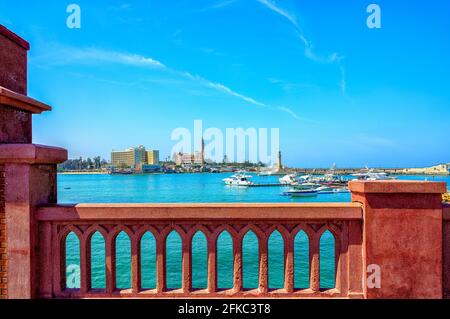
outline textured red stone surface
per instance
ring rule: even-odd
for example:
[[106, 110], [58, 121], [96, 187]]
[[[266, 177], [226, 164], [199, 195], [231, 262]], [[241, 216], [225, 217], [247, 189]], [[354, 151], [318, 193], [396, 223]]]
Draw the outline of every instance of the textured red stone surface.
[[367, 288], [365, 294], [367, 298], [442, 298], [443, 279], [442, 270], [443, 261], [442, 238], [442, 207], [441, 194], [445, 188], [445, 183], [414, 182], [402, 183], [397, 183], [390, 181], [381, 181], [376, 183], [370, 182], [351, 182], [352, 200], [363, 204], [364, 216], [364, 267], [375, 264], [381, 267], [381, 288]]
[[22, 94], [15, 92], [4, 87], [0, 86], [0, 104], [7, 105], [19, 110], [35, 114], [39, 114], [45, 111], [51, 111], [51, 106], [41, 102]]
[[7, 240], [6, 227], [5, 204], [5, 199], [4, 195], [5, 185], [5, 173], [4, 166], [0, 164], [0, 299], [7, 298], [7, 257], [6, 253], [7, 247]]
[[350, 184], [352, 192], [365, 193], [372, 193], [381, 194], [385, 193], [394, 194], [441, 194], [446, 192], [446, 183], [442, 182], [431, 182], [417, 181], [409, 180], [411, 181], [401, 180], [394, 180], [386, 181], [381, 180], [377, 181], [351, 181]]
[[54, 164], [64, 162], [67, 158], [67, 152], [65, 149], [34, 144], [0, 144], [0, 163], [11, 163], [34, 164]]
[[[21, 94], [27, 95], [27, 56], [28, 46], [26, 42], [7, 29], [0, 25], [0, 86]], [[31, 143], [31, 114], [8, 107], [0, 104], [0, 143]]]
[[443, 216], [444, 214], [443, 223], [443, 239], [444, 261], [443, 265], [444, 287], [444, 297], [448, 299], [450, 296], [450, 205], [444, 206]]
[[52, 109], [48, 105], [27, 97], [27, 53], [29, 46], [27, 42], [0, 25], [0, 296], [10, 298], [31, 298], [36, 296], [39, 270], [37, 261], [38, 257], [37, 243], [38, 229], [34, 216], [36, 207], [43, 204], [56, 203], [56, 164], [64, 161], [67, 157], [67, 151], [62, 149], [30, 144], [32, 140], [32, 130], [31, 115]]
[[[170, 219], [177, 220], [206, 220], [210, 221], [217, 220], [281, 220], [298, 219], [319, 221], [331, 219], [342, 220], [360, 220], [362, 216], [361, 205], [357, 203], [307, 203], [303, 204], [269, 203], [259, 204], [255, 203], [235, 204], [231, 203], [223, 204], [210, 204], [206, 203], [198, 204], [169, 204], [88, 204], [47, 206], [39, 209], [36, 218], [41, 221], [50, 220], [114, 220], [144, 220]], [[131, 216], [129, 211], [134, 211]]]
[[0, 105], [0, 143], [30, 143], [31, 141], [32, 128], [31, 119], [31, 114], [26, 112], [21, 111], [5, 105]]
[[5, 28], [0, 27], [0, 80], [0, 85], [18, 93], [26, 95], [27, 93], [27, 49], [20, 45], [18, 41], [14, 40], [10, 32], [5, 31]]
[[[21, 94], [27, 94], [27, 52], [29, 48], [28, 43], [1, 25], [0, 26], [0, 87], [4, 87]], [[31, 142], [31, 114], [17, 110], [0, 103], [0, 144], [12, 142], [19, 143], [24, 143]], [[0, 164], [0, 298], [7, 298], [8, 273], [6, 220], [5, 209], [5, 166]]]
[[13, 42], [27, 51], [30, 49], [29, 43], [25, 40], [13, 32], [2, 25], [0, 23], [0, 35], [1, 35]]

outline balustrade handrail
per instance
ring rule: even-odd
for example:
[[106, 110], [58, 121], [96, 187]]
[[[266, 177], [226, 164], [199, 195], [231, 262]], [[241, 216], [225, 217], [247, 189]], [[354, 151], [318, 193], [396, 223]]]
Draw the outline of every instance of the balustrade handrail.
[[261, 203], [214, 203], [178, 204], [169, 203], [165, 204], [84, 204], [43, 206], [38, 209], [36, 216], [37, 221], [55, 221], [96, 220], [112, 220], [116, 219], [133, 220], [159, 220], [163, 219], [184, 220], [190, 219], [203, 220], [231, 219], [236, 220], [362, 220], [362, 205], [358, 203]]

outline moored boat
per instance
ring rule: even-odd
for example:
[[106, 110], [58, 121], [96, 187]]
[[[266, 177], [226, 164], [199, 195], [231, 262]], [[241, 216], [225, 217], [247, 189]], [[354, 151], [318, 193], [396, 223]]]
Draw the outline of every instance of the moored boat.
[[310, 197], [317, 196], [318, 192], [316, 190], [310, 189], [291, 189], [288, 191], [286, 191], [282, 194], [284, 195], [294, 197]]
[[352, 176], [357, 177], [353, 180], [375, 181], [378, 180], [392, 180], [396, 179], [395, 177], [391, 176], [384, 172], [377, 172], [373, 169], [369, 169], [366, 165], [366, 168], [358, 173], [352, 174]]
[[223, 179], [223, 181], [226, 185], [231, 186], [235, 186], [246, 187], [254, 184], [249, 179], [253, 177], [251, 175], [247, 175], [244, 173], [238, 173], [234, 175], [233, 175], [228, 178]]

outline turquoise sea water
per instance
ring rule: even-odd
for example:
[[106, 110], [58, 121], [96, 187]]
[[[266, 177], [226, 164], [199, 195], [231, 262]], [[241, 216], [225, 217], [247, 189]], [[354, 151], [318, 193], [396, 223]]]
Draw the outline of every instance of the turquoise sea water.
[[[205, 202], [350, 202], [350, 194], [330, 194], [304, 198], [291, 198], [280, 194], [288, 188], [281, 187], [241, 188], [225, 186], [221, 180], [231, 174], [172, 174], [168, 175], [58, 175], [58, 203], [190, 203]], [[219, 288], [232, 288], [233, 268], [232, 241], [230, 235], [224, 231], [218, 239], [218, 278]], [[243, 254], [244, 288], [253, 288], [258, 286], [258, 242], [255, 234], [250, 232], [244, 237]], [[269, 287], [278, 288], [283, 286], [284, 263], [283, 240], [279, 232], [274, 232], [269, 240]], [[181, 240], [176, 232], [172, 232], [167, 239], [167, 254], [166, 267], [167, 283], [169, 288], [181, 288]], [[207, 261], [206, 238], [200, 231], [194, 236], [192, 244], [193, 288], [205, 288], [207, 281]], [[122, 232], [117, 238], [116, 256], [117, 260], [117, 288], [127, 288], [131, 287], [131, 254], [130, 239]], [[295, 239], [294, 246], [295, 287], [301, 288], [308, 287], [309, 266], [308, 239], [302, 231]], [[155, 240], [151, 234], [147, 233], [141, 242], [142, 260], [142, 288], [154, 288], [156, 284], [156, 257]], [[321, 284], [322, 288], [334, 287], [334, 239], [330, 232], [325, 232], [321, 240], [320, 254]], [[92, 238], [92, 288], [104, 288], [106, 284], [105, 279], [105, 242], [102, 236], [97, 232]], [[74, 288], [79, 287], [79, 241], [72, 232], [66, 239], [67, 272], [67, 286]], [[402, 176], [398, 179], [410, 179], [444, 181], [450, 184], [450, 177]], [[276, 183], [278, 176], [263, 177], [254, 176], [253, 181], [257, 183]]]

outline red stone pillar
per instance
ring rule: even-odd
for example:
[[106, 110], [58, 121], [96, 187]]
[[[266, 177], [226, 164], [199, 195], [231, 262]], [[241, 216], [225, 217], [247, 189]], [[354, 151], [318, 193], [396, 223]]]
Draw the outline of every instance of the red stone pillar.
[[35, 208], [40, 204], [56, 203], [56, 164], [62, 162], [67, 158], [67, 152], [63, 149], [41, 146], [32, 144], [32, 114], [39, 114], [44, 111], [52, 110], [49, 106], [27, 97], [27, 53], [29, 46], [27, 42], [0, 25], [0, 233], [0, 297], [15, 298], [32, 298], [37, 296], [39, 276], [37, 259], [39, 254], [37, 242], [38, 228], [34, 219]]
[[444, 257], [443, 266], [443, 275], [444, 279], [443, 280], [444, 298], [450, 299], [450, 205], [444, 205], [443, 218], [443, 259]]
[[363, 203], [364, 218], [363, 227], [363, 252], [364, 270], [367, 271], [369, 265], [377, 265], [368, 272], [364, 278], [368, 278], [379, 265], [380, 273], [380, 288], [374, 287], [372, 279], [370, 287], [365, 283], [364, 293], [366, 298], [442, 298], [442, 235], [442, 199], [441, 194], [446, 191], [446, 183], [410, 181], [352, 181], [349, 186], [352, 193], [352, 200]]
[[4, 194], [5, 186], [5, 182], [4, 165], [0, 165], [0, 299], [5, 299], [7, 296], [7, 244], [6, 225], [5, 202]]

